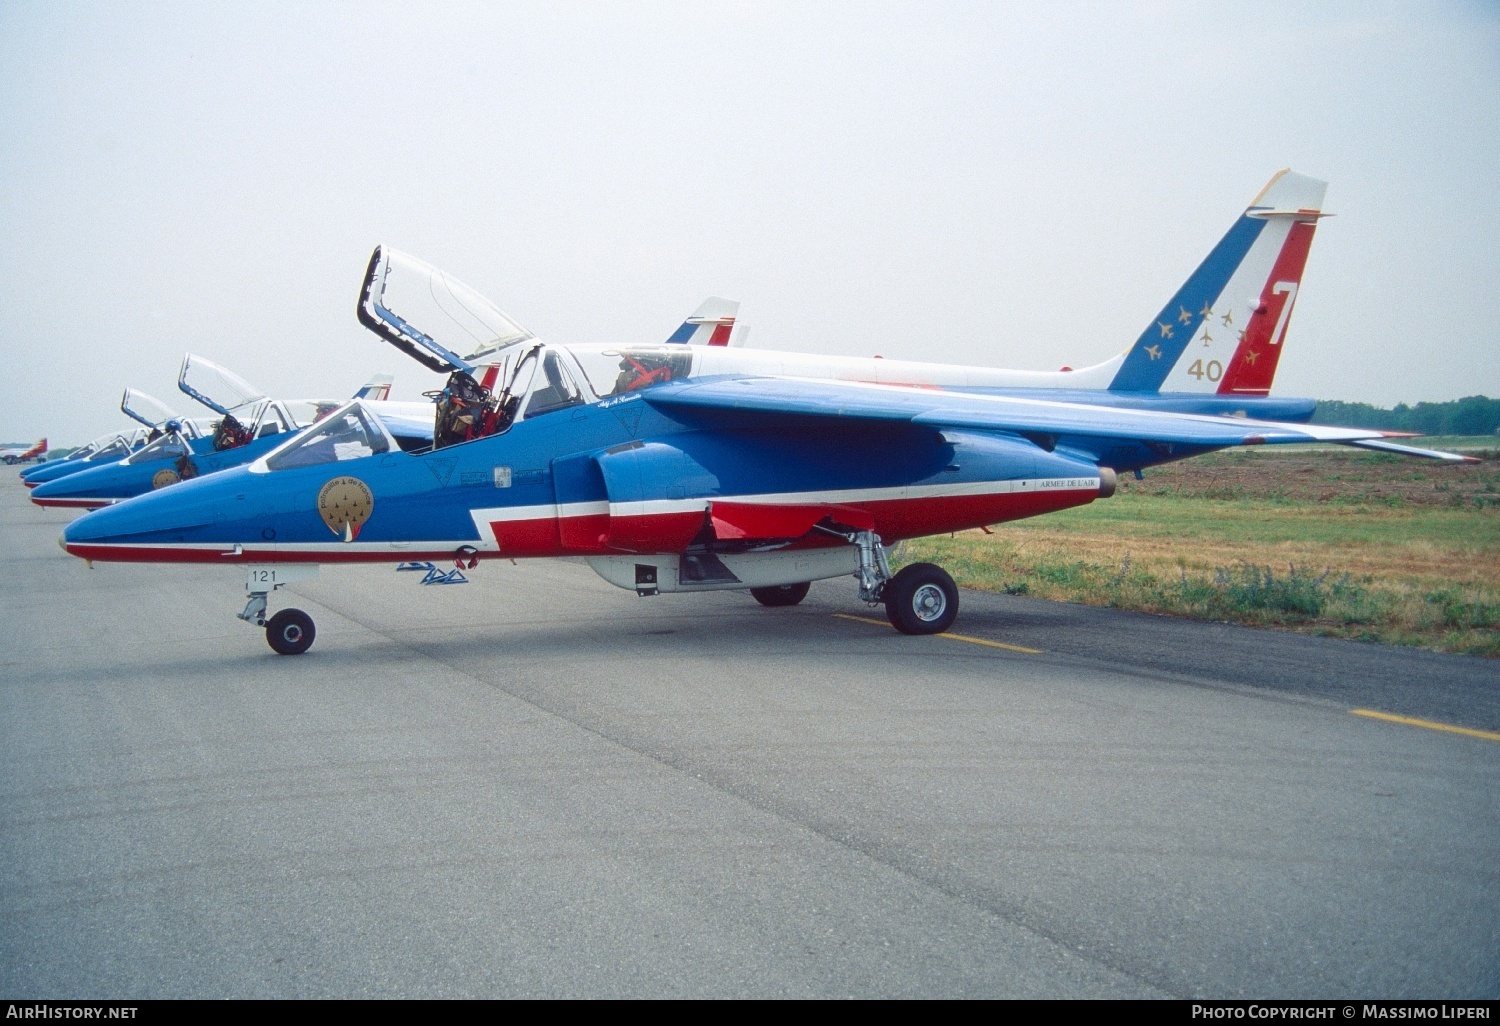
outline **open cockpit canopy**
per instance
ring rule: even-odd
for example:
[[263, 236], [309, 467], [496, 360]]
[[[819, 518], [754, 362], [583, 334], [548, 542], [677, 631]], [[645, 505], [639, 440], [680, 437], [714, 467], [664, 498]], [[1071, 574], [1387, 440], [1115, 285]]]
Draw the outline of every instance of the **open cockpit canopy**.
[[123, 394], [120, 408], [127, 416], [148, 428], [160, 428], [168, 421], [180, 418], [178, 413], [156, 398], [133, 388], [126, 388]]
[[374, 251], [360, 295], [358, 315], [362, 324], [432, 370], [443, 372], [459, 370], [472, 374], [480, 363], [493, 362], [492, 356], [535, 336], [476, 291], [436, 267], [389, 247], [379, 246]]
[[226, 415], [232, 414], [243, 421], [247, 418], [240, 416], [240, 408], [267, 397], [265, 393], [234, 373], [202, 357], [190, 353], [185, 356], [179, 376], [179, 389], [215, 412]]

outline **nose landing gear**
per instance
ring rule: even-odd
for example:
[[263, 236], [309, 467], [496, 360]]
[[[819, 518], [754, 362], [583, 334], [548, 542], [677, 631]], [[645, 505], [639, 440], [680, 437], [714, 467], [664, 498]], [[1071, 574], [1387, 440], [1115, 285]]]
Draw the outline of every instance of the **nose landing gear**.
[[266, 634], [269, 645], [278, 653], [284, 655], [298, 655], [304, 653], [311, 647], [316, 635], [315, 626], [310, 616], [298, 609], [286, 609], [274, 615], [266, 624]]
[[317, 576], [317, 565], [281, 565], [248, 567], [246, 588], [247, 602], [245, 608], [237, 617], [255, 626], [265, 628], [268, 643], [273, 650], [282, 655], [300, 655], [310, 648], [316, 636], [316, 630], [312, 617], [298, 609], [283, 610], [266, 619], [267, 595], [292, 582]]

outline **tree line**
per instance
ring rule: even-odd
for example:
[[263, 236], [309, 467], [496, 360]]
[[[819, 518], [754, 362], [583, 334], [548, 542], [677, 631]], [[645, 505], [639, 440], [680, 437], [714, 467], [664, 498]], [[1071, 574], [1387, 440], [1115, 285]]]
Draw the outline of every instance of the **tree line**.
[[1428, 435], [1482, 435], [1500, 433], [1500, 400], [1480, 395], [1447, 402], [1421, 402], [1410, 406], [1403, 403], [1388, 409], [1365, 403], [1319, 400], [1312, 423], [1325, 425], [1412, 432]]

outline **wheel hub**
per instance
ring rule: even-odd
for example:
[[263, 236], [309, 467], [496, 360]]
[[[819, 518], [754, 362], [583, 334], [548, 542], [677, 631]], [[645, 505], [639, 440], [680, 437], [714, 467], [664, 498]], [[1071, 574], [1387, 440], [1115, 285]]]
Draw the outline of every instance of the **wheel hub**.
[[912, 602], [913, 611], [919, 619], [925, 622], [931, 622], [941, 617], [946, 609], [947, 601], [943, 591], [937, 586], [933, 584], [925, 584], [917, 589], [913, 595]]

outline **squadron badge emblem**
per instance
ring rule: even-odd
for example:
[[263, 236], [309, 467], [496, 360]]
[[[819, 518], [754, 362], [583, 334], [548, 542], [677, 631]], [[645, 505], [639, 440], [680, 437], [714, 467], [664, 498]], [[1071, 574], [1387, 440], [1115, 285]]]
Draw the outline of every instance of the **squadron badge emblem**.
[[179, 482], [181, 479], [180, 475], [174, 470], [169, 468], [165, 468], [156, 472], [151, 481], [153, 489], [160, 489]]
[[374, 499], [371, 491], [365, 483], [354, 477], [343, 476], [331, 479], [319, 491], [317, 503], [319, 513], [326, 526], [337, 536], [348, 542], [354, 541], [373, 512]]

